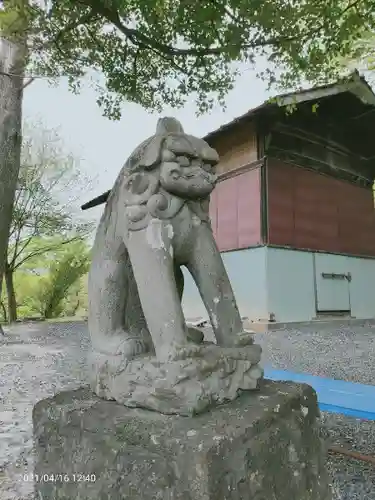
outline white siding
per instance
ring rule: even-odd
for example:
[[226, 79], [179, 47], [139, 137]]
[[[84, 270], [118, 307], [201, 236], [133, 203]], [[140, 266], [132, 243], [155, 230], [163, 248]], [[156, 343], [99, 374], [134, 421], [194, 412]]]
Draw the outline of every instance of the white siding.
[[[234, 290], [241, 316], [250, 318], [255, 320], [266, 319], [268, 314], [266, 286], [267, 281], [266, 276], [266, 247], [255, 248], [223, 253], [222, 257]], [[186, 319], [189, 318], [201, 317], [208, 318], [204, 306], [194, 282], [188, 271], [184, 269], [185, 281], [185, 288], [182, 302]]]
[[[223, 259], [235, 293], [241, 316], [246, 317], [253, 321], [267, 320], [273, 312], [276, 322], [287, 322], [310, 321], [316, 317], [316, 288], [314, 270], [314, 252], [261, 247], [223, 253]], [[360, 319], [370, 319], [375, 318], [375, 259], [369, 259], [319, 253], [319, 256], [327, 255], [332, 263], [334, 273], [337, 266], [352, 274], [352, 279], [349, 285], [351, 316]], [[183, 299], [184, 312], [187, 318], [203, 317], [209, 318], [193, 281], [189, 273], [185, 272], [185, 289]]]
[[[267, 255], [267, 283], [269, 312], [274, 312], [277, 322], [302, 321], [309, 321], [316, 317], [316, 306], [314, 272], [314, 253], [283, 249], [268, 248]], [[375, 260], [348, 256], [319, 253], [316, 257], [325, 257], [330, 264], [330, 272], [351, 273], [352, 279], [349, 284], [349, 292], [351, 311], [351, 316], [360, 319], [370, 319], [375, 318]]]
[[307, 321], [311, 320], [316, 316], [315, 305], [313, 254], [308, 252], [271, 248], [267, 248], [267, 278], [268, 300], [269, 313], [274, 313], [276, 322], [303, 321]]
[[347, 257], [348, 263], [348, 269], [352, 275], [352, 279], [349, 285], [350, 291], [351, 313], [353, 317], [360, 319], [368, 319], [375, 318], [375, 259], [368, 259], [351, 257]]

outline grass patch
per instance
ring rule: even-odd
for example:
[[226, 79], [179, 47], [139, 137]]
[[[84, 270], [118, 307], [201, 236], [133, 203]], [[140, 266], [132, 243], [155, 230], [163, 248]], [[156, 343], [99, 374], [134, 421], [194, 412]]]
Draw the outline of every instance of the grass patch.
[[73, 316], [71, 317], [67, 316], [65, 317], [66, 316], [62, 317], [47, 319], [44, 321], [47, 323], [61, 323], [74, 322], [78, 322], [87, 321], [87, 316]]

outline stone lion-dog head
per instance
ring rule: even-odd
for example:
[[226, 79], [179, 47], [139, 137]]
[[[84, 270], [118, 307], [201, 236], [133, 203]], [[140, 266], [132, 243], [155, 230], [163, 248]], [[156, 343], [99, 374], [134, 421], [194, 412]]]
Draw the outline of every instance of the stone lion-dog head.
[[167, 117], [159, 120], [157, 126], [156, 134], [146, 140], [137, 147], [127, 160], [108, 199], [109, 205], [120, 189], [125, 203], [126, 217], [129, 230], [139, 230], [147, 226], [151, 218], [166, 219], [172, 218], [181, 208], [186, 201], [195, 201], [195, 210], [199, 212], [201, 218], [208, 219], [209, 196], [215, 186], [217, 179], [215, 168], [219, 160], [218, 153], [203, 140], [184, 133], [182, 126], [176, 119]]

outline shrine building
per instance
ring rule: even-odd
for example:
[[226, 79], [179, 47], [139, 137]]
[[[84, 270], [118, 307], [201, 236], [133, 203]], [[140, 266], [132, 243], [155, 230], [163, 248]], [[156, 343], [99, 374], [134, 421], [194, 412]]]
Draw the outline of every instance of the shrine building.
[[[375, 95], [362, 77], [355, 72], [350, 78], [335, 84], [280, 96], [250, 111], [207, 135], [204, 139], [219, 152], [221, 160], [218, 166], [219, 182], [211, 197], [210, 212], [214, 234], [235, 292], [241, 315], [254, 322], [301, 322], [328, 317], [375, 319], [375, 219], [373, 189], [375, 174]], [[183, 303], [186, 317], [208, 317], [190, 274], [186, 273]]]

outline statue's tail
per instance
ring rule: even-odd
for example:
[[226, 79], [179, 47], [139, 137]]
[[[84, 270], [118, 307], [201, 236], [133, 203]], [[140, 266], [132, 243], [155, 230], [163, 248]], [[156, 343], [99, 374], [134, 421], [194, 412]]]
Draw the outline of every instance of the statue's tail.
[[111, 190], [108, 190], [108, 191], [102, 194], [86, 203], [81, 206], [82, 211], [83, 210], [86, 210], [102, 204], [107, 202], [108, 199], [110, 194]]

